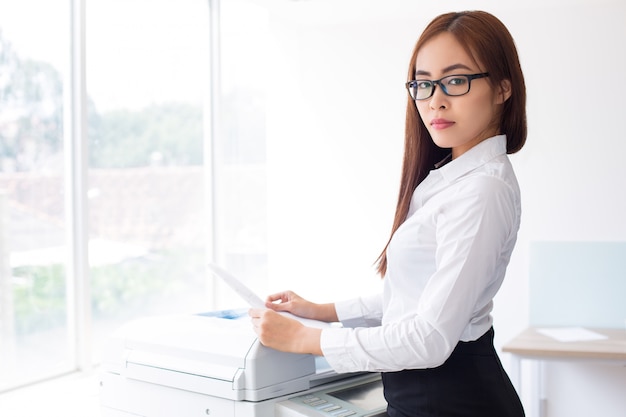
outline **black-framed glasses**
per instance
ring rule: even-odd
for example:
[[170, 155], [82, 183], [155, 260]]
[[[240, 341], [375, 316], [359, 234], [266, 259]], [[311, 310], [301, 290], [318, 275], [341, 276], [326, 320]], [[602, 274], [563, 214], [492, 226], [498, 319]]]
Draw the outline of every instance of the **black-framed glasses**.
[[450, 75], [437, 80], [414, 80], [408, 81], [405, 85], [410, 95], [413, 100], [424, 100], [430, 98], [434, 93], [436, 85], [439, 85], [444, 93], [449, 96], [460, 96], [466, 94], [470, 91], [471, 81], [475, 79], [483, 78], [489, 76], [489, 73], [485, 72], [486, 73]]

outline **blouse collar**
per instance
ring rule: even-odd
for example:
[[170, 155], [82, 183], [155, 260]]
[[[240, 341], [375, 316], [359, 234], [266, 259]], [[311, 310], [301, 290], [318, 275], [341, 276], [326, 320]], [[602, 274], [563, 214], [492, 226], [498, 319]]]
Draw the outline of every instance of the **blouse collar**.
[[451, 159], [451, 154], [435, 165], [438, 170], [445, 179], [450, 182], [471, 171], [499, 156], [506, 154], [506, 135], [498, 135], [487, 139], [472, 147], [456, 159]]

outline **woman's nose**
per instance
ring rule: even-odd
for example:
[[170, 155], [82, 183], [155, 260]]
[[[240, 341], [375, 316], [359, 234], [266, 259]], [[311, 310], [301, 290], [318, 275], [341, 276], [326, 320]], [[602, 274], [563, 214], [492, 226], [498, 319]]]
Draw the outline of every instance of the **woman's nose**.
[[435, 110], [448, 107], [447, 106], [448, 97], [443, 91], [440, 85], [436, 85], [434, 89], [433, 95], [431, 96], [429, 105], [431, 109]]

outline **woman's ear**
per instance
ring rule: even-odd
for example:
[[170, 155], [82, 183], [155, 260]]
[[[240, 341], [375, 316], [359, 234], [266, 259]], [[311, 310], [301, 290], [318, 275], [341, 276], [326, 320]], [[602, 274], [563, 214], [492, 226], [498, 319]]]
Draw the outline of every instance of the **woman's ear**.
[[508, 100], [511, 96], [512, 95], [511, 84], [510, 80], [506, 79], [500, 83], [500, 87], [498, 91], [497, 100], [497, 104], [502, 104]]

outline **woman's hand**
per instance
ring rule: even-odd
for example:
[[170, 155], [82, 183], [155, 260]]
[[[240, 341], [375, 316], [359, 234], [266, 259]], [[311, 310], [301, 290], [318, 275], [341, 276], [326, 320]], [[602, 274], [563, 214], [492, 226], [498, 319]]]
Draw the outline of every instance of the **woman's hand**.
[[296, 320], [284, 316], [277, 312], [270, 309], [250, 309], [249, 314], [251, 317], [254, 330], [263, 345], [281, 351], [297, 353], [307, 353], [317, 355], [322, 355], [320, 344], [321, 329], [307, 327]]
[[268, 296], [265, 304], [268, 309], [280, 312], [288, 312], [300, 317], [327, 322], [335, 322], [338, 320], [334, 305], [333, 303], [323, 304], [319, 304], [313, 303], [303, 298], [291, 291], [285, 291]]

